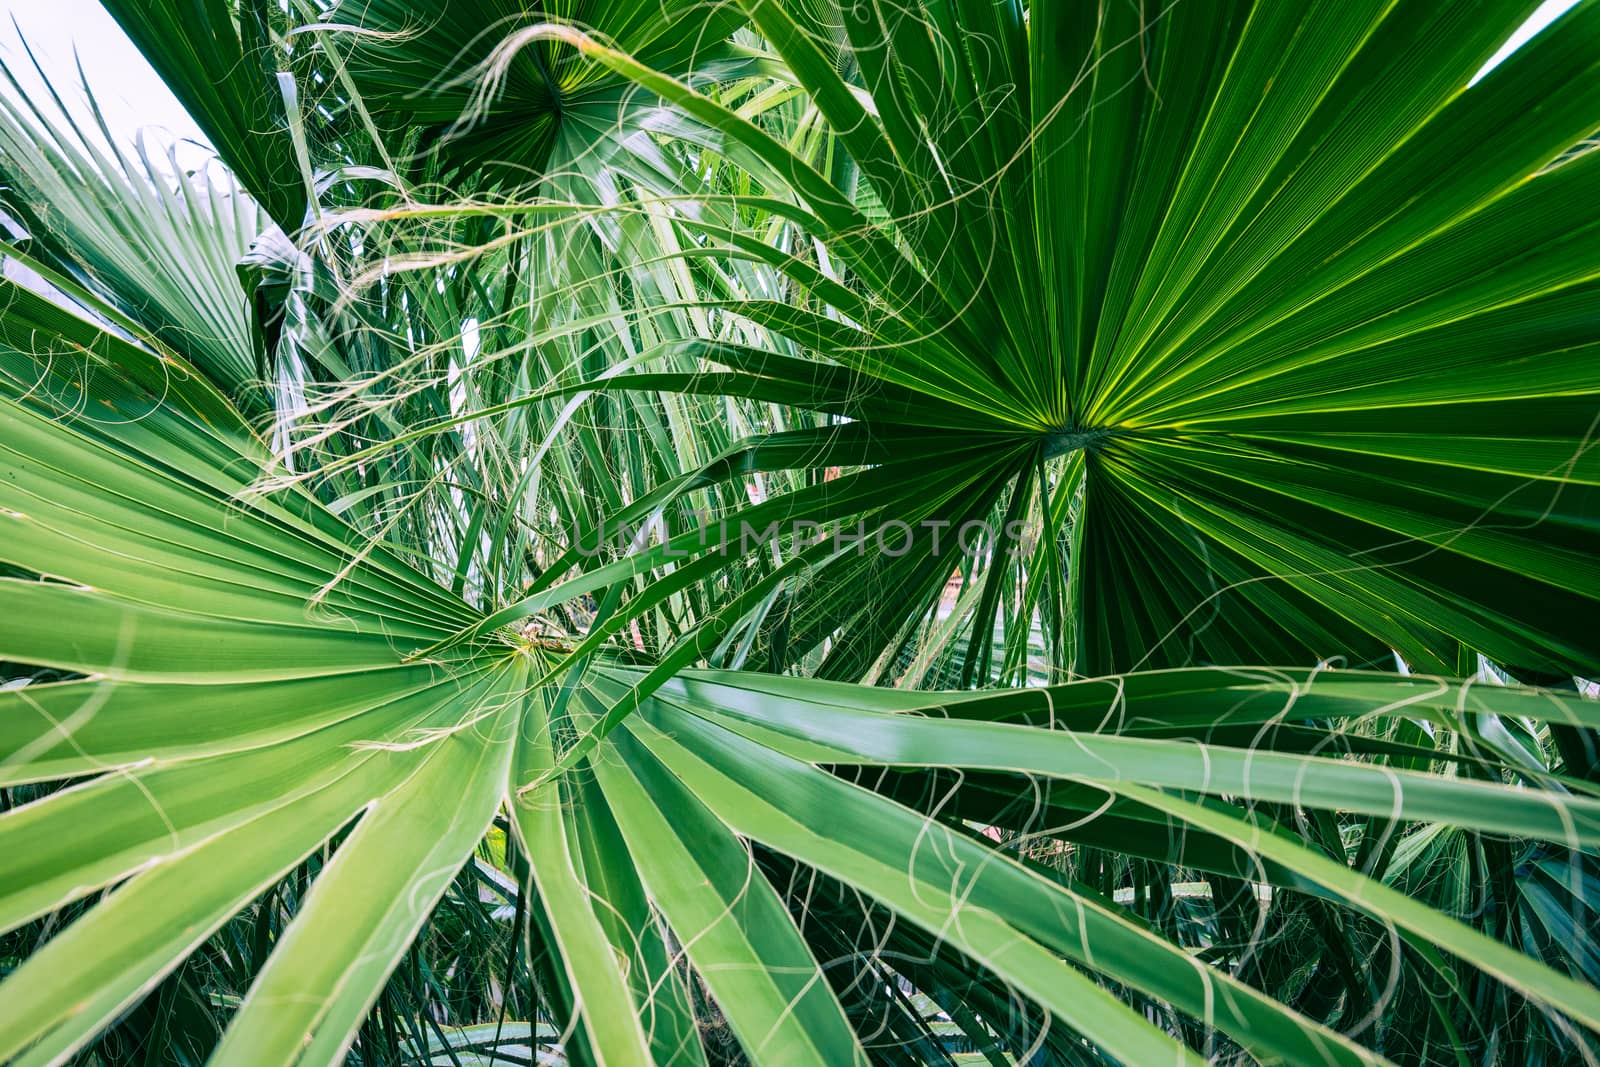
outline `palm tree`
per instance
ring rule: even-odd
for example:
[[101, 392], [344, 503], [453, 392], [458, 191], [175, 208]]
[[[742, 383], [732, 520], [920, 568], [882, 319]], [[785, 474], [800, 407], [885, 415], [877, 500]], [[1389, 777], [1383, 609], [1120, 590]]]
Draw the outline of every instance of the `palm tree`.
[[0, 1062], [215, 1063], [1594, 1063], [1599, 1054], [1600, 713], [1575, 680], [1598, 672], [1600, 160], [1600, 1], [1583, 2], [1489, 73], [1481, 69], [1535, 4], [1462, 0], [1049, 4], [986, 0], [660, 2], [104, 0], [215, 145], [220, 163], [192, 174], [15, 89], [0, 109], [0, 170], [11, 227], [0, 326], [0, 856]]

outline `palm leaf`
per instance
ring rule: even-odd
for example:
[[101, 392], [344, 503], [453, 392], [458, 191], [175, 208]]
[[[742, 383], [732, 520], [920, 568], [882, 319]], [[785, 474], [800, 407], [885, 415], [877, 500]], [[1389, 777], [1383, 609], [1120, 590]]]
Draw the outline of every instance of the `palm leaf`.
[[[828, 251], [872, 301], [843, 303], [798, 268], [788, 273], [827, 311], [750, 298], [728, 308], [865, 380], [924, 394], [932, 412], [955, 405], [987, 431], [1085, 456], [1067, 593], [1077, 619], [1062, 666], [1085, 673], [1190, 662], [1307, 661], [1338, 654], [1366, 664], [1391, 647], [1420, 669], [1453, 669], [1455, 641], [1534, 671], [1592, 670], [1597, 655], [1589, 636], [1593, 390], [1580, 318], [1594, 268], [1571, 229], [1599, 174], [1589, 154], [1554, 165], [1600, 118], [1573, 86], [1592, 76], [1600, 14], [1584, 3], [1470, 89], [1467, 84], [1505, 31], [1431, 4], [1274, 10], [1249, 4], [1168, 12], [1146, 33], [1113, 10], [1098, 19], [1051, 11], [1030, 28], [1009, 6], [858, 7], [865, 91], [848, 86], [815, 46], [830, 26], [767, 2], [748, 7], [882, 201], [911, 215], [889, 228], [870, 224], [845, 191], [767, 132], [713, 97], [614, 49], [571, 34], [594, 59], [680, 106], [711, 131], [696, 143], [757, 162], [795, 203], [770, 209]], [[1065, 78], [1063, 56], [1103, 55], [1090, 74], [1024, 93], [1030, 63]], [[994, 78], [1013, 88], [983, 98], [971, 88]], [[1190, 59], [1194, 41], [1216, 38], [1204, 64]], [[796, 388], [785, 399], [802, 407], [819, 401]], [[980, 56], [952, 42], [993, 40]], [[1471, 147], [1472, 166], [1440, 167]]]

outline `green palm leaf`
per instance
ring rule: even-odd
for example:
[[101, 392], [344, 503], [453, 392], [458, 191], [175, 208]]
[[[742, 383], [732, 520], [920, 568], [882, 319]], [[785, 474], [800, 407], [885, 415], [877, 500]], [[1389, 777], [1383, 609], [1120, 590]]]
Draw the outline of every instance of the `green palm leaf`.
[[[929, 426], [947, 405], [1048, 455], [1083, 451], [1063, 494], [1082, 494], [1066, 595], [1077, 618], [1062, 666], [1084, 673], [1191, 662], [1300, 661], [1339, 654], [1366, 663], [1390, 647], [1421, 669], [1453, 670], [1455, 641], [1534, 671], [1592, 670], [1597, 658], [1590, 634], [1594, 393], [1584, 307], [1595, 268], [1581, 234], [1597, 174], [1593, 155], [1563, 155], [1599, 118], [1579, 87], [1594, 76], [1600, 13], [1585, 3], [1470, 89], [1467, 83], [1505, 31], [1434, 4], [1171, 10], [1144, 31], [1133, 8], [1042, 13], [1031, 26], [1009, 5], [854, 6], [845, 18], [866, 87], [850, 87], [815, 44], [838, 26], [772, 2], [747, 7], [879, 198], [906, 218], [889, 228], [871, 225], [840, 187], [764, 130], [714, 98], [588, 38], [579, 41], [593, 58], [679, 105], [712, 131], [697, 141], [780, 176], [792, 206], [770, 208], [832, 255], [872, 299], [843, 301], [798, 265], [790, 276], [823, 310], [752, 298], [728, 309], [868, 381], [925, 395]], [[993, 42], [980, 53], [947, 46], [969, 38]], [[797, 388], [784, 398], [801, 406], [820, 402]], [[1061, 58], [1088, 55], [1088, 75]]]

